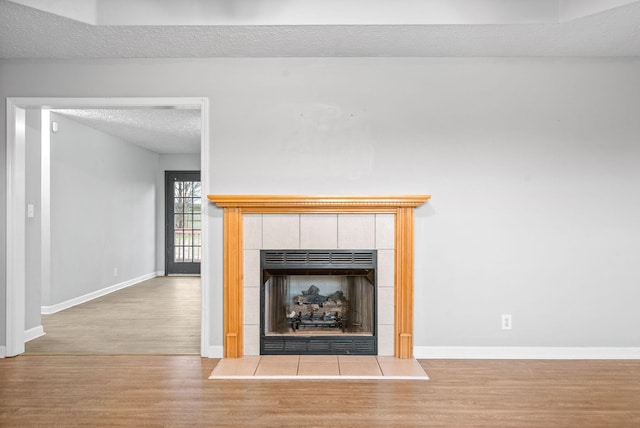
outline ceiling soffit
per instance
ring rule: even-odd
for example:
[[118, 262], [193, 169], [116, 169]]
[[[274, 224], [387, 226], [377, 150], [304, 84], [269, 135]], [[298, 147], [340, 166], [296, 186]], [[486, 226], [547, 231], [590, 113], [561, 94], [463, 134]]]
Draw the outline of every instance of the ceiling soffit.
[[269, 26], [312, 25], [469, 25], [555, 23], [576, 19], [635, 2], [635, 0], [412, 0], [184, 0], [179, 2], [151, 0], [70, 0], [54, 2], [47, 0], [11, 0], [16, 3], [92, 25], [109, 26], [172, 26], [222, 26], [237, 25], [248, 26], [265, 25]]
[[89, 58], [205, 58], [228, 57], [564, 57], [568, 56], [603, 57], [640, 57], [640, 1], [620, 0], [292, 0], [187, 0], [176, 2], [165, 0], [0, 0], [0, 58], [84, 59]]

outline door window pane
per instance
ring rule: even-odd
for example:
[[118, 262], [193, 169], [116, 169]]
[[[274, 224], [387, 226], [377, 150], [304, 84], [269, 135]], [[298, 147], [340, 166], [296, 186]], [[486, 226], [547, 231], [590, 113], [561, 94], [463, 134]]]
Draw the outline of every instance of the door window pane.
[[174, 219], [174, 227], [176, 230], [180, 230], [184, 228], [184, 215], [182, 214], [175, 214]]

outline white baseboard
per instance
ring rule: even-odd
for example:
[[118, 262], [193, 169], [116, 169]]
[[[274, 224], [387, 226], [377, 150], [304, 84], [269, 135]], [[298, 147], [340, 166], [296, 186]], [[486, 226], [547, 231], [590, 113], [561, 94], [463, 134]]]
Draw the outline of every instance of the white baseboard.
[[209, 358], [222, 358], [223, 356], [223, 346], [210, 346], [207, 348], [203, 348], [203, 350], [206, 350], [206, 355], [203, 353], [202, 357]]
[[161, 276], [165, 276], [165, 271], [157, 271], [156, 274], [156, 276], [160, 277]]
[[5, 358], [6, 356], [6, 347], [4, 346], [0, 346], [0, 358]]
[[429, 347], [415, 346], [413, 355], [418, 359], [635, 359], [640, 359], [640, 347], [634, 347]]
[[35, 327], [25, 331], [24, 336], [25, 343], [45, 335], [45, 333], [42, 325]]
[[41, 314], [46, 315], [55, 313], [92, 300], [139, 283], [156, 277], [158, 273], [154, 272], [136, 278], [101, 289], [63, 302], [54, 305], [41, 307]]

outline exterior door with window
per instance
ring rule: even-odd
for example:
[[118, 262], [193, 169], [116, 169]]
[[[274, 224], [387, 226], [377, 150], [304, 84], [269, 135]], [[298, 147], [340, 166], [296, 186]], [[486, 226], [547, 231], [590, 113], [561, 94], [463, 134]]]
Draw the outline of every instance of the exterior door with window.
[[166, 193], [165, 202], [166, 206], [165, 257], [165, 275], [175, 275], [186, 274], [195, 275], [200, 274], [201, 250], [201, 230], [202, 200], [200, 176], [200, 171], [165, 171], [165, 185]]

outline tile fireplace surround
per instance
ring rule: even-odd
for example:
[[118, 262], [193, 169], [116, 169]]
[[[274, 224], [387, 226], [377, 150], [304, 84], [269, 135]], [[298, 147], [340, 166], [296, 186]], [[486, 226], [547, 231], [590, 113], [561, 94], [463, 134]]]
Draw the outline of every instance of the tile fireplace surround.
[[378, 279], [379, 294], [388, 296], [387, 302], [393, 301], [393, 308], [384, 311], [394, 317], [378, 316], [379, 355], [392, 355], [398, 358], [413, 358], [413, 271], [414, 209], [428, 200], [429, 195], [389, 196], [305, 196], [265, 195], [208, 195], [209, 200], [224, 210], [224, 358], [233, 358], [259, 354], [259, 270], [259, 249], [290, 249], [303, 248], [340, 249], [345, 248], [378, 249], [379, 258]]

